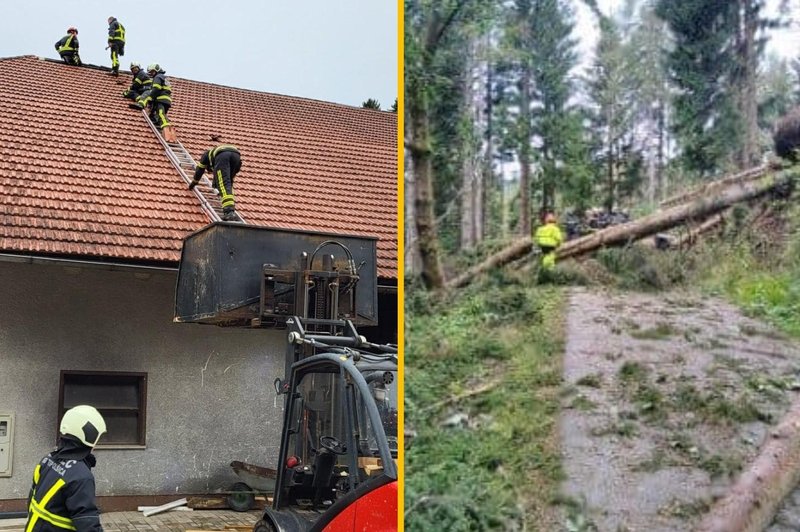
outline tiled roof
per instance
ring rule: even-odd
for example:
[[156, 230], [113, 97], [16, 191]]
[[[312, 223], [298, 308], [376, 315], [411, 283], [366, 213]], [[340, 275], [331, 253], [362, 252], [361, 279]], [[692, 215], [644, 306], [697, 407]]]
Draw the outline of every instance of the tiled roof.
[[[131, 83], [129, 74], [113, 79], [105, 69], [73, 67], [31, 56], [0, 59], [0, 245], [0, 252], [101, 258], [137, 262], [178, 261], [183, 237], [209, 223], [198, 202], [169, 163], [164, 151], [140, 113], [130, 109], [120, 93]], [[197, 160], [204, 150], [217, 143], [209, 138], [212, 133], [241, 148], [243, 165], [235, 181], [236, 207], [250, 224], [378, 237], [378, 276], [385, 278], [397, 278], [397, 241], [396, 114], [318, 101], [234, 88], [172, 77], [166, 71], [173, 88], [173, 106], [168, 116], [175, 125], [180, 141]]]

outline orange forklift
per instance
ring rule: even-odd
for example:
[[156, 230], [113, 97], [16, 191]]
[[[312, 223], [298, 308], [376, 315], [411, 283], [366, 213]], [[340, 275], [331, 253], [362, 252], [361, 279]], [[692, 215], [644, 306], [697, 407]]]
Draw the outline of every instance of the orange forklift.
[[376, 239], [367, 237], [337, 235], [216, 222], [186, 237], [183, 245], [176, 291], [175, 322], [241, 327], [268, 327], [286, 329], [287, 341], [285, 375], [274, 380], [275, 392], [284, 397], [284, 417], [273, 501], [255, 525], [254, 532], [322, 531], [339, 532], [360, 530], [397, 531], [397, 352], [397, 345], [372, 343], [358, 333], [356, 326], [374, 326], [378, 324]]

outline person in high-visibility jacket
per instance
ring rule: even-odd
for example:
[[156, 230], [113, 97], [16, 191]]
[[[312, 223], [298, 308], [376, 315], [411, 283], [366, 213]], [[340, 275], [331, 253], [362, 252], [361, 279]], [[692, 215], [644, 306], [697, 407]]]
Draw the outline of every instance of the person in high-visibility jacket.
[[114, 17], [112, 16], [108, 18], [108, 44], [107, 49], [110, 49], [111, 60], [112, 64], [111, 70], [111, 74], [118, 77], [119, 65], [119, 57], [124, 55], [125, 37], [125, 27]]
[[238, 221], [235, 209], [235, 204], [233, 192], [234, 178], [241, 168], [241, 156], [239, 150], [234, 145], [222, 144], [203, 152], [200, 161], [196, 163], [195, 172], [192, 183], [188, 186], [191, 191], [198, 183], [205, 171], [213, 173], [212, 186], [220, 192], [223, 211], [222, 221]]
[[545, 223], [536, 229], [534, 236], [534, 242], [540, 249], [542, 253], [542, 258], [541, 265], [544, 270], [551, 270], [554, 268], [556, 259], [556, 250], [563, 242], [563, 235], [557, 223], [555, 215], [551, 213], [547, 213], [544, 220]]
[[71, 65], [81, 66], [81, 61], [79, 55], [78, 29], [74, 27], [70, 27], [67, 31], [67, 35], [63, 37], [57, 42], [55, 44], [55, 48], [64, 62]]
[[28, 515], [25, 532], [63, 532], [70, 529], [79, 532], [103, 532], [96, 501], [95, 480], [91, 470], [96, 462], [92, 450], [106, 430], [106, 425], [102, 416], [93, 406], [79, 405], [68, 410], [63, 416], [60, 427], [61, 437], [57, 449], [43, 458], [34, 469], [32, 486], [28, 500]]

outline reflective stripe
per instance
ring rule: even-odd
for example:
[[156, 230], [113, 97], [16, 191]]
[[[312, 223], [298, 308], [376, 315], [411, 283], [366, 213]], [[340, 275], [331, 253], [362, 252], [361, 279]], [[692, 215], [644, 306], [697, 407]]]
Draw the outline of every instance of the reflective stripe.
[[222, 207], [230, 207], [234, 206], [234, 196], [228, 193], [224, 185], [223, 176], [221, 170], [217, 170], [217, 176], [218, 188], [220, 192], [221, 196], [221, 203]]
[[71, 44], [73, 37], [74, 36], [70, 35], [64, 45], [59, 48], [58, 51], [59, 53], [67, 51], [72, 51], [76, 50], [71, 46]]
[[37, 464], [37, 465], [35, 469], [33, 478], [34, 484], [38, 484], [40, 478], [40, 474], [41, 464]]
[[[26, 528], [26, 532], [31, 532], [39, 518], [41, 518], [57, 527], [72, 530], [76, 530], [72, 520], [52, 513], [46, 510], [45, 507], [54, 496], [65, 484], [64, 479], [58, 479], [38, 503], [32, 495], [29, 508], [29, 512], [34, 514], [30, 520]], [[40, 472], [38, 466], [35, 475]]]

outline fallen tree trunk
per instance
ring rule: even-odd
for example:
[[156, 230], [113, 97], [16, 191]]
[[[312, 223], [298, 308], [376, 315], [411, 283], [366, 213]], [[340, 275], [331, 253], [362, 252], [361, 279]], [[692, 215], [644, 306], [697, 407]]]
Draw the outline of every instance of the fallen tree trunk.
[[706, 196], [722, 189], [729, 185], [744, 181], [749, 181], [761, 178], [770, 168], [766, 165], [762, 165], [757, 167], [751, 168], [710, 182], [673, 196], [664, 200], [659, 204], [662, 209], [685, 203], [698, 197], [702, 196]]
[[[767, 174], [756, 180], [739, 179], [731, 182], [732, 177], [728, 178], [728, 185], [724, 187], [713, 187], [712, 197], [704, 196], [693, 201], [654, 213], [641, 219], [610, 227], [565, 243], [557, 250], [557, 259], [564, 259], [577, 256], [594, 251], [602, 247], [623, 245], [657, 233], [691, 220], [703, 220], [727, 208], [736, 203], [760, 197], [776, 187], [789, 183], [795, 176], [800, 175], [800, 170], [792, 168], [773, 174]], [[527, 254], [533, 247], [533, 241], [529, 236], [514, 242], [504, 249], [444, 284], [447, 289], [458, 288], [469, 284], [474, 277], [495, 268], [503, 266]]]
[[688, 203], [659, 211], [638, 220], [607, 228], [590, 235], [567, 242], [557, 250], [557, 258], [562, 259], [576, 256], [593, 251], [601, 247], [622, 245], [665, 230], [689, 220], [704, 219], [736, 203], [756, 198], [765, 194], [774, 188], [791, 181], [797, 170], [786, 170], [775, 174], [769, 174], [757, 180], [735, 182], [720, 190], [710, 197], [702, 197]]
[[495, 268], [503, 266], [523, 256], [531, 251], [533, 247], [533, 241], [529, 236], [518, 240], [499, 252], [490, 256], [482, 262], [456, 277], [446, 283], [446, 288], [450, 289], [454, 288], [458, 288], [470, 283], [475, 276]]
[[755, 532], [764, 530], [772, 521], [780, 503], [800, 481], [800, 400], [796, 400], [780, 424], [770, 432], [769, 439], [762, 448], [758, 456], [748, 469], [742, 473], [726, 495], [715, 504], [697, 528], [698, 532]]
[[689, 228], [686, 233], [682, 234], [677, 240], [675, 244], [675, 248], [682, 249], [687, 248], [693, 245], [697, 241], [698, 237], [722, 225], [725, 220], [725, 213], [721, 212], [714, 215], [707, 219], [695, 228]]

